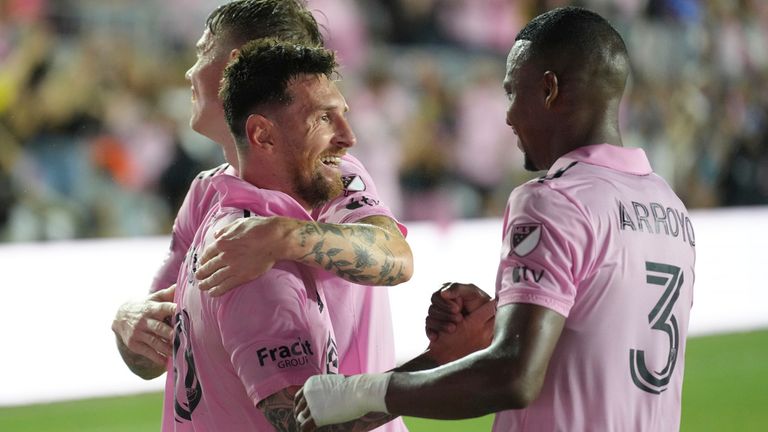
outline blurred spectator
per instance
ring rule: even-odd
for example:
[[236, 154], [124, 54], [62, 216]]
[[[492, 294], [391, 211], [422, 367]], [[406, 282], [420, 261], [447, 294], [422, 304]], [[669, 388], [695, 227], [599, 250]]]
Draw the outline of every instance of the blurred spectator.
[[[401, 219], [449, 221], [454, 218], [499, 216], [511, 188], [536, 174], [524, 173], [515, 137], [503, 122], [505, 102], [501, 83], [504, 58], [521, 22], [547, 9], [568, 4], [588, 6], [613, 19], [633, 51], [633, 74], [620, 114], [627, 145], [645, 148], [657, 170], [670, 182], [689, 207], [768, 204], [768, 2], [761, 0], [483, 0], [308, 0], [308, 4], [326, 30], [329, 46], [340, 52], [344, 90], [351, 108], [350, 118], [358, 136], [358, 146], [352, 150], [373, 174], [381, 195]], [[196, 27], [211, 6], [206, 0], [56, 0], [0, 0], [0, 241], [30, 241], [88, 237], [166, 234], [194, 173], [222, 162], [221, 151], [188, 128], [189, 85], [183, 75], [195, 57], [192, 47], [201, 29]]]

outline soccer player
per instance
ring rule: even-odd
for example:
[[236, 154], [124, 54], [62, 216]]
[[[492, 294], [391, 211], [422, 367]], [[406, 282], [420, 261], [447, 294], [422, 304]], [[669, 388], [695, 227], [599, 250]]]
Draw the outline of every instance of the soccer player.
[[[210, 243], [215, 246], [226, 245], [226, 234], [235, 231], [252, 244], [247, 254], [252, 270], [239, 283], [245, 282], [268, 270], [276, 260], [291, 260], [315, 267], [330, 268], [338, 276], [328, 283], [326, 294], [331, 318], [336, 328], [336, 341], [340, 356], [339, 372], [349, 374], [390, 370], [395, 365], [393, 337], [387, 290], [364, 285], [395, 285], [409, 279], [412, 273], [412, 253], [403, 236], [405, 229], [378, 198], [375, 186], [360, 162], [346, 153], [340, 162], [345, 187], [342, 193], [326, 204], [314, 209], [311, 214], [317, 222], [281, 216], [243, 218], [220, 230], [225, 235]], [[127, 302], [118, 309], [112, 326], [122, 358], [133, 372], [147, 380], [161, 375], [172, 352], [173, 329], [165, 321], [176, 309], [173, 299], [173, 285], [196, 232], [218, 193], [212, 186], [212, 180], [222, 174], [237, 174], [237, 155], [234, 142], [227, 126], [218, 92], [224, 68], [244, 42], [264, 37], [276, 37], [309, 45], [322, 45], [322, 39], [314, 18], [301, 2], [292, 0], [237, 0], [218, 7], [207, 19], [205, 29], [197, 45], [198, 60], [186, 74], [192, 86], [192, 112], [190, 124], [193, 129], [222, 146], [227, 163], [199, 175], [194, 180], [176, 219], [168, 258], [156, 275], [149, 296], [142, 302]], [[406, 430], [400, 419], [386, 424], [381, 430], [398, 431]], [[206, 253], [199, 253], [198, 259], [204, 260]]]
[[[316, 426], [345, 421], [370, 411], [443, 419], [469, 418], [497, 411], [494, 431], [666, 431], [679, 430], [684, 359], [694, 280], [695, 236], [686, 208], [664, 180], [654, 174], [642, 149], [623, 148], [618, 122], [619, 106], [630, 68], [628, 54], [622, 38], [605, 19], [585, 9], [568, 7], [552, 10], [533, 19], [520, 31], [508, 56], [504, 87], [509, 99], [506, 121], [517, 135], [528, 170], [547, 170], [547, 174], [515, 189], [510, 195], [504, 220], [503, 245], [496, 286], [497, 306], [492, 344], [458, 360], [427, 371], [338, 377], [313, 376], [298, 394], [296, 413], [304, 431]], [[471, 341], [474, 324], [463, 319], [453, 333], [442, 333], [431, 343], [432, 348]], [[471, 285], [456, 285], [448, 291], [472, 292]], [[444, 362], [427, 351], [421, 361]]]
[[[213, 231], [230, 221], [255, 216], [284, 215], [311, 221], [310, 210], [342, 192], [343, 187], [340, 167], [342, 155], [355, 143], [355, 137], [345, 117], [347, 104], [331, 78], [336, 65], [334, 55], [328, 50], [261, 39], [246, 44], [226, 70], [221, 95], [228, 124], [235, 138], [238, 156], [238, 177], [224, 173], [211, 179], [212, 187], [218, 194], [196, 232], [177, 279], [173, 369], [166, 382], [166, 395], [172, 395], [174, 403], [164, 405], [164, 431], [222, 430], [231, 431], [297, 430], [293, 415], [293, 398], [300, 385], [312, 374], [338, 372], [338, 353], [321, 280], [312, 268], [290, 261], [280, 261], [261, 276], [226, 296], [213, 297], [198, 289], [195, 275], [201, 250], [214, 239]], [[367, 431], [377, 424], [362, 420], [348, 426]]]

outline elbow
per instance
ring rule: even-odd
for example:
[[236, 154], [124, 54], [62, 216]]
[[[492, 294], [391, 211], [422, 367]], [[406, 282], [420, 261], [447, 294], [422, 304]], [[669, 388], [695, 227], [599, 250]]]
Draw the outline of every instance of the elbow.
[[401, 268], [400, 277], [398, 283], [402, 283], [406, 282], [410, 280], [413, 274], [414, 265], [413, 262], [413, 256], [410, 247], [409, 247], [404, 255], [401, 259]]
[[522, 409], [526, 408], [536, 400], [540, 394], [543, 383], [543, 379], [534, 378], [523, 376], [516, 376], [506, 380], [507, 385], [503, 386], [504, 396], [503, 398], [506, 402], [504, 409]]
[[385, 262], [384, 266], [381, 270], [381, 275], [375, 285], [388, 286], [393, 286], [401, 284], [410, 280], [413, 274], [414, 264], [412, 251], [403, 238], [403, 248], [398, 248], [398, 252], [391, 254]]
[[501, 402], [496, 410], [522, 409], [526, 408], [534, 402], [538, 397], [543, 386], [545, 371], [534, 370], [528, 370], [525, 366], [517, 362], [507, 362], [497, 368], [495, 378], [497, 380], [495, 385], [497, 394], [495, 399]]
[[540, 388], [535, 388], [532, 386], [520, 384], [507, 389], [507, 395], [508, 405], [505, 409], [522, 409], [526, 408], [537, 399], [540, 392]]
[[507, 410], [528, 408], [538, 397], [543, 385], [543, 376], [526, 374], [521, 370], [520, 365], [503, 358], [495, 358], [484, 365], [482, 370], [486, 371], [482, 378], [484, 392], [483, 403], [491, 412], [497, 412]]

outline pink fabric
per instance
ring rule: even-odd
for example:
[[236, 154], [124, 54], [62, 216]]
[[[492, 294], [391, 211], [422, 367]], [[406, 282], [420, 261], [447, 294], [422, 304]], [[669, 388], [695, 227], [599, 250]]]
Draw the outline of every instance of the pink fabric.
[[[334, 327], [340, 358], [339, 373], [350, 374], [387, 371], [395, 366], [394, 340], [388, 288], [354, 285], [324, 272], [317, 272], [323, 280], [324, 291]], [[152, 291], [164, 288], [176, 282], [176, 277], [197, 230], [208, 212], [218, 199], [218, 192], [212, 185], [212, 180], [223, 174], [234, 175], [234, 169], [225, 164], [200, 174], [193, 182], [174, 223], [172, 240], [168, 257], [155, 276]], [[342, 173], [348, 183], [344, 194], [313, 212], [312, 217], [320, 222], [338, 223], [355, 222], [370, 216], [381, 215], [393, 218], [394, 216], [380, 200], [372, 179], [360, 162], [348, 154], [342, 160]], [[375, 430], [393, 432], [407, 430], [401, 419], [397, 419]], [[166, 406], [173, 406], [173, 399], [166, 395]], [[407, 229], [399, 223], [400, 230], [405, 234]]]
[[560, 158], [545, 176], [516, 188], [510, 196], [504, 222], [504, 239], [497, 281], [499, 307], [512, 303], [530, 303], [549, 308], [568, 318], [551, 360], [540, 396], [527, 409], [499, 412], [494, 425], [494, 431], [528, 430], [569, 431], [623, 430], [673, 431], [679, 430], [684, 357], [694, 282], [695, 238], [686, 208], [663, 179], [653, 174], [643, 151], [602, 144], [578, 149]]
[[211, 185], [218, 193], [220, 200], [213, 203], [195, 237], [179, 274], [175, 299], [178, 307], [174, 321], [175, 329], [173, 368], [166, 382], [166, 395], [175, 395], [175, 401], [165, 398], [163, 431], [224, 430], [233, 431], [271, 430], [271, 426], [255, 404], [283, 388], [302, 385], [310, 375], [338, 372], [338, 353], [322, 287], [310, 268], [291, 262], [281, 262], [263, 276], [216, 299], [199, 290], [194, 276], [198, 255], [213, 238], [215, 230], [240, 217], [282, 215], [309, 220], [309, 215], [291, 198], [279, 192], [259, 189], [233, 176], [222, 174], [211, 178]]
[[166, 288], [175, 283], [184, 258], [191, 245], [198, 227], [202, 226], [202, 221], [217, 199], [217, 192], [211, 185], [211, 180], [216, 176], [223, 173], [236, 176], [236, 171], [228, 164], [224, 164], [212, 169], [201, 172], [192, 182], [188, 192], [178, 212], [173, 225], [171, 242], [167, 257], [156, 273], [150, 291], [154, 292]]
[[[325, 272], [326, 284], [324, 292], [328, 301], [332, 321], [336, 335], [336, 340], [341, 353], [340, 372], [345, 375], [388, 371], [396, 366], [391, 310], [387, 288], [366, 286], [351, 283]], [[343, 158], [342, 173], [346, 187], [341, 197], [313, 211], [312, 215], [316, 220], [329, 223], [351, 223], [370, 216], [383, 215], [396, 220], [389, 210], [380, 200], [372, 179], [360, 162], [350, 154]], [[407, 431], [402, 419], [398, 418], [374, 430], [380, 432], [390, 432]], [[406, 236], [407, 231], [404, 225], [397, 223], [401, 231]]]

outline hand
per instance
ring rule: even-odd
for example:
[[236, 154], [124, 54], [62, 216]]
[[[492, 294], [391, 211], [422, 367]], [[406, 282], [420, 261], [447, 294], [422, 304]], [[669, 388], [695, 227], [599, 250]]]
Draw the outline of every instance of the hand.
[[333, 374], [317, 375], [310, 377], [296, 394], [294, 398], [294, 414], [301, 430], [312, 430], [317, 426], [324, 426], [332, 424], [339, 424], [360, 419], [368, 413], [387, 413], [385, 398], [388, 386], [392, 373], [378, 373], [347, 376]]
[[431, 296], [431, 303], [426, 320], [426, 334], [430, 341], [435, 341], [440, 333], [451, 333], [456, 331], [457, 325], [463, 321], [464, 317], [483, 305], [491, 301], [490, 296], [473, 284], [450, 283], [445, 284]]
[[310, 432], [315, 431], [317, 427], [312, 416], [306, 399], [303, 393], [303, 388], [296, 393], [294, 401], [294, 414], [296, 418], [296, 422], [301, 432]]
[[479, 350], [487, 348], [492, 341], [493, 337], [496, 306], [496, 301], [489, 301], [478, 307], [457, 324], [454, 332], [448, 333], [440, 333], [438, 338], [431, 341], [428, 348], [430, 357], [439, 364], [445, 364], [463, 357]]
[[208, 290], [211, 296], [219, 296], [236, 287], [256, 278], [271, 269], [276, 261], [281, 258], [276, 254], [281, 248], [285, 236], [280, 224], [283, 218], [271, 217], [251, 217], [238, 219], [214, 233], [216, 240], [205, 248], [200, 260], [201, 265], [195, 275], [200, 282], [198, 287], [202, 290]]
[[143, 356], [159, 365], [164, 365], [168, 357], [172, 355], [172, 346], [173, 330], [170, 324], [170, 319], [176, 311], [176, 305], [173, 301], [175, 285], [158, 291], [148, 296], [144, 301], [124, 303], [118, 310], [112, 324], [112, 329], [130, 351]]

